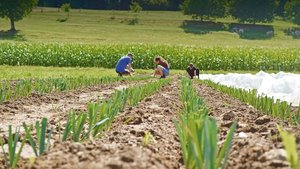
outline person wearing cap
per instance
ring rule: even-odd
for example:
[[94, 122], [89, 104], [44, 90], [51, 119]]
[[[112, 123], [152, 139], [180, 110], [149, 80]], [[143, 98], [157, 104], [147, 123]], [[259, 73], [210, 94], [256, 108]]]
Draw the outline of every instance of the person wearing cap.
[[157, 75], [161, 77], [159, 78], [167, 78], [165, 77], [169, 75], [169, 65], [167, 61], [163, 58], [160, 56], [156, 56], [154, 60], [154, 61], [157, 66], [154, 73], [154, 76], [158, 76]]
[[190, 63], [186, 70], [191, 79], [195, 78], [193, 77], [195, 76], [199, 76], [199, 69], [198, 69], [191, 63]]
[[117, 63], [116, 68], [117, 69], [115, 69], [118, 74], [118, 76], [122, 77], [123, 75], [127, 76], [127, 75], [131, 76], [131, 72], [134, 72], [134, 68], [133, 70], [132, 65], [133, 54], [130, 53], [125, 56], [121, 57]]

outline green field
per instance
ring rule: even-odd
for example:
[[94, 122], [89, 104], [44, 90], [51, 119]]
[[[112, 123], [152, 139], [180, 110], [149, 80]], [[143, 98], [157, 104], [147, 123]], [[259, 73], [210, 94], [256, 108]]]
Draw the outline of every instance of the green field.
[[285, 29], [297, 26], [289, 22], [284, 21], [278, 18], [273, 23], [267, 24], [263, 24], [262, 29], [274, 29], [275, 35], [272, 39], [264, 39], [252, 40], [245, 38], [241, 38], [238, 34], [230, 32], [230, 24], [238, 22], [230, 18], [216, 19], [213, 23], [205, 22], [207, 23], [191, 22], [191, 16], [185, 16], [180, 12], [158, 11], [144, 11], [139, 14], [138, 19], [138, 23], [134, 25], [130, 24], [134, 21], [134, 15], [127, 11], [111, 11], [81, 10], [73, 9], [70, 14], [70, 18], [65, 22], [60, 22], [56, 20], [66, 18], [67, 14], [62, 12], [58, 12], [56, 8], [46, 8], [42, 14], [39, 9], [35, 9], [29, 16], [16, 23], [16, 27], [19, 31], [17, 35], [12, 35], [4, 32], [10, 28], [8, 19], [0, 19], [0, 38], [11, 41], [44, 42], [90, 43], [91, 44], [110, 44], [115, 43], [119, 44], [140, 43], [160, 44], [183, 45], [208, 46], [235, 47], [239, 46], [262, 47], [300, 47], [300, 41], [284, 34]]
[[[90, 68], [68, 67], [52, 67], [30, 66], [0, 66], [0, 79], [2, 80], [6, 79], [7, 80], [24, 79], [41, 78], [50, 78], [71, 77], [79, 77], [81, 76], [93, 78], [107, 77], [108, 76], [112, 77], [116, 77], [117, 75], [114, 70], [115, 69], [94, 68]], [[135, 72], [137, 74], [149, 74], [153, 72], [150, 70], [144, 70], [136, 69]], [[174, 71], [178, 73], [182, 71]]]

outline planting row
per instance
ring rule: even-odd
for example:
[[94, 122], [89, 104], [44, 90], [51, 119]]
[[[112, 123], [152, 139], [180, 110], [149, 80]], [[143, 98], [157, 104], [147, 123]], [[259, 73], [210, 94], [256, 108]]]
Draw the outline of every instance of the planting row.
[[181, 98], [183, 108], [179, 115], [179, 120], [175, 122], [181, 145], [183, 153], [183, 157], [185, 165], [187, 169], [192, 169], [196, 168], [199, 169], [203, 168], [210, 169], [226, 168], [226, 164], [228, 155], [230, 150], [231, 144], [236, 126], [235, 122], [231, 126], [225, 142], [224, 142], [220, 151], [219, 152], [218, 143], [219, 142], [218, 135], [218, 130], [216, 120], [208, 116], [208, 110], [205, 105], [203, 101], [197, 94], [192, 85], [192, 81], [183, 79], [181, 82], [182, 89]]
[[[223, 144], [219, 150], [218, 128], [216, 122], [214, 118], [208, 116], [209, 112], [204, 103], [202, 99], [198, 96], [196, 91], [194, 89], [190, 80], [183, 79], [181, 82], [182, 90], [181, 96], [182, 106], [182, 112], [179, 113], [179, 119], [175, 121], [176, 126], [180, 141], [183, 153], [183, 157], [186, 169], [203, 169], [201, 168], [211, 169], [226, 168], [227, 161], [233, 138], [234, 140], [234, 131], [238, 125], [234, 122], [231, 126], [226, 137], [220, 139]], [[287, 132], [278, 126], [278, 128], [281, 138], [287, 154], [286, 158], [292, 168], [297, 169], [300, 167], [300, 162], [298, 158], [297, 149], [296, 139], [294, 135]]]
[[265, 96], [258, 95], [256, 90], [248, 90], [229, 87], [215, 83], [211, 81], [201, 81], [201, 83], [203, 83], [211, 87], [229, 95], [242, 101], [248, 104], [253, 106], [255, 108], [264, 112], [268, 115], [272, 115], [271, 116], [280, 118], [284, 120], [289, 120], [291, 123], [298, 124], [300, 123], [300, 107], [299, 105], [298, 110], [294, 111], [292, 111], [292, 105], [284, 101], [276, 100], [272, 98]]
[[146, 69], [150, 69], [154, 67], [153, 60], [153, 56], [160, 55], [167, 59], [173, 69], [185, 69], [188, 64], [192, 62], [202, 70], [271, 70], [300, 71], [300, 49], [294, 49], [274, 48], [270, 49], [254, 48], [203, 48], [187, 46], [148, 45], [143, 44], [137, 45], [98, 45], [52, 44], [40, 44], [18, 43], [1, 43], [0, 50], [0, 64], [13, 65], [26, 65], [49, 66], [70, 66], [95, 67], [114, 68], [120, 56], [127, 54], [128, 52], [132, 52], [135, 56], [133, 65], [137, 68]]
[[[124, 79], [117, 77], [112, 77], [90, 78], [82, 77], [70, 78], [66, 77], [64, 78], [60, 78], [38, 79], [33, 79], [25, 80], [27, 79], [16, 81], [8, 81], [10, 80], [0, 82], [0, 103], [6, 101], [18, 99], [18, 98], [28, 96], [34, 93], [41, 94], [61, 91], [72, 90], [83, 87], [94, 85], [104, 84], [119, 81]], [[151, 77], [130, 77], [125, 80], [143, 80]]]
[[[22, 127], [25, 132], [25, 136], [20, 139], [21, 136], [20, 131], [20, 127], [13, 132], [11, 126], [9, 126], [9, 131], [7, 140], [8, 148], [8, 153], [5, 152], [4, 143], [2, 138], [0, 138], [0, 143], [4, 157], [4, 161], [6, 168], [15, 168], [17, 165], [24, 145], [28, 142], [32, 148], [35, 155], [38, 156], [49, 150], [50, 146], [50, 139], [53, 139], [63, 141], [70, 140], [68, 141], [82, 142], [88, 140], [92, 140], [101, 136], [104, 130], [108, 129], [116, 116], [120, 112], [124, 109], [125, 105], [134, 106], [144, 98], [152, 94], [170, 81], [165, 79], [155, 82], [149, 83], [139, 87], [134, 87], [116, 91], [111, 98], [105, 101], [88, 105], [88, 112], [79, 112], [71, 111], [68, 116], [66, 123], [61, 126], [59, 121], [55, 128], [50, 128], [47, 119], [45, 118], [40, 122], [38, 121], [34, 126], [23, 123]], [[21, 140], [21, 147], [17, 150], [18, 140]], [[52, 133], [59, 133], [55, 135]]]

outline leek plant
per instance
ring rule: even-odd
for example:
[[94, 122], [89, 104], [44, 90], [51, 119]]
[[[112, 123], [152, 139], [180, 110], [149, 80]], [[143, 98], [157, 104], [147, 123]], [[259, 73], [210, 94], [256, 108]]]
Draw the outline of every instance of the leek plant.
[[171, 80], [168, 79], [164, 79], [164, 80], [154, 83], [146, 84], [142, 86], [129, 89], [129, 95], [128, 102], [129, 106], [136, 106], [140, 100], [141, 101], [144, 98], [150, 95], [151, 95], [160, 88], [165, 85]]
[[27, 126], [26, 123], [23, 123], [23, 128], [25, 129], [26, 135], [30, 145], [32, 148], [36, 156], [36, 157], [42, 155], [46, 150], [47, 152], [50, 146], [50, 141], [52, 133], [52, 128], [50, 131], [47, 136], [47, 118], [43, 118], [41, 122], [41, 125], [39, 121], [36, 122], [35, 126], [37, 141], [35, 142], [31, 133], [30, 134], [32, 127]]
[[290, 164], [291, 168], [295, 169], [299, 169], [300, 167], [300, 162], [298, 158], [297, 150], [296, 139], [294, 135], [292, 134], [290, 134], [282, 129], [282, 127], [278, 126], [278, 128], [281, 138], [282, 136], [282, 141], [284, 146], [287, 153], [287, 159]]
[[10, 125], [9, 124], [8, 142], [8, 153], [5, 151], [4, 146], [3, 140], [0, 136], [0, 144], [2, 151], [2, 152], [4, 155], [5, 163], [5, 167], [8, 168], [12, 168], [12, 169], [16, 168], [18, 162], [20, 158], [22, 150], [26, 142], [26, 138], [23, 138], [23, 139], [20, 146], [18, 152], [17, 149], [17, 144], [20, 138], [20, 128], [16, 128], [16, 132], [14, 134], [12, 131], [12, 126]]
[[87, 118], [87, 114], [81, 112], [77, 114], [75, 112], [71, 111], [68, 116], [66, 126], [65, 124], [65, 129], [63, 135], [62, 141], [66, 141], [69, 136], [71, 136], [71, 138], [74, 142], [78, 142], [81, 141], [82, 136], [83, 128], [86, 122]]
[[[115, 77], [88, 78], [84, 77], [78, 77], [74, 78], [66, 77], [61, 78], [38, 79], [21, 80], [17, 81], [15, 85], [12, 84], [11, 81], [4, 81], [2, 85], [0, 82], [0, 103], [13, 99], [15, 100], [21, 97], [29, 96], [33, 93], [37, 93], [41, 94], [55, 92], [59, 92], [69, 90], [73, 90], [78, 88], [85, 87], [93, 85], [105, 84], [122, 80], [124, 80], [123, 78]], [[152, 77], [132, 77], [124, 79], [128, 81], [145, 80]]]
[[216, 120], [208, 116], [208, 110], [205, 105], [202, 99], [198, 97], [196, 92], [193, 88], [190, 80], [182, 79], [181, 82], [182, 90], [181, 95], [182, 107], [183, 105], [182, 111], [179, 115], [179, 119], [174, 121], [175, 123], [182, 149], [184, 162], [187, 169], [213, 169], [226, 168], [227, 161], [228, 155], [230, 150], [235, 128], [236, 128], [236, 123], [233, 123], [230, 128], [229, 132], [219, 152], [218, 143], [218, 130]]
[[251, 105], [257, 109], [262, 111], [269, 115], [285, 120], [289, 120], [290, 122], [298, 124], [300, 121], [300, 105], [299, 107], [297, 111], [298, 112], [293, 113], [291, 109], [292, 105], [284, 101], [275, 100], [266, 96], [260, 96], [258, 95], [256, 90], [247, 90], [230, 87], [229, 87], [215, 83], [211, 81], [201, 81], [201, 83], [203, 83], [222, 92], [227, 94], [244, 102]]
[[[66, 141], [69, 138], [76, 142], [85, 140], [86, 139], [92, 139], [100, 134], [107, 129], [108, 129], [119, 112], [123, 111], [123, 110], [127, 103], [130, 106], [134, 106], [140, 101], [144, 98], [152, 94], [171, 80], [165, 79], [160, 81], [149, 83], [142, 86], [125, 89], [121, 91], [116, 91], [111, 97], [111, 98], [107, 100], [100, 103], [92, 103], [88, 105], [88, 111], [85, 113], [80, 113], [76, 115], [73, 111], [68, 115], [67, 122], [65, 125], [65, 129], [63, 133], [62, 141]], [[87, 130], [84, 130], [85, 125]]]

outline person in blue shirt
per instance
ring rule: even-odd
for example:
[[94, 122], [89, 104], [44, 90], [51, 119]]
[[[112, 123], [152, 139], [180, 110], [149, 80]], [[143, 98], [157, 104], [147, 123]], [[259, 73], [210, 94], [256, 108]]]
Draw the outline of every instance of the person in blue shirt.
[[122, 77], [123, 75], [127, 75], [131, 76], [131, 72], [135, 72], [134, 71], [132, 67], [132, 64], [133, 54], [130, 53], [128, 54], [127, 55], [120, 58], [116, 66], [116, 71], [118, 74], [118, 75]]

